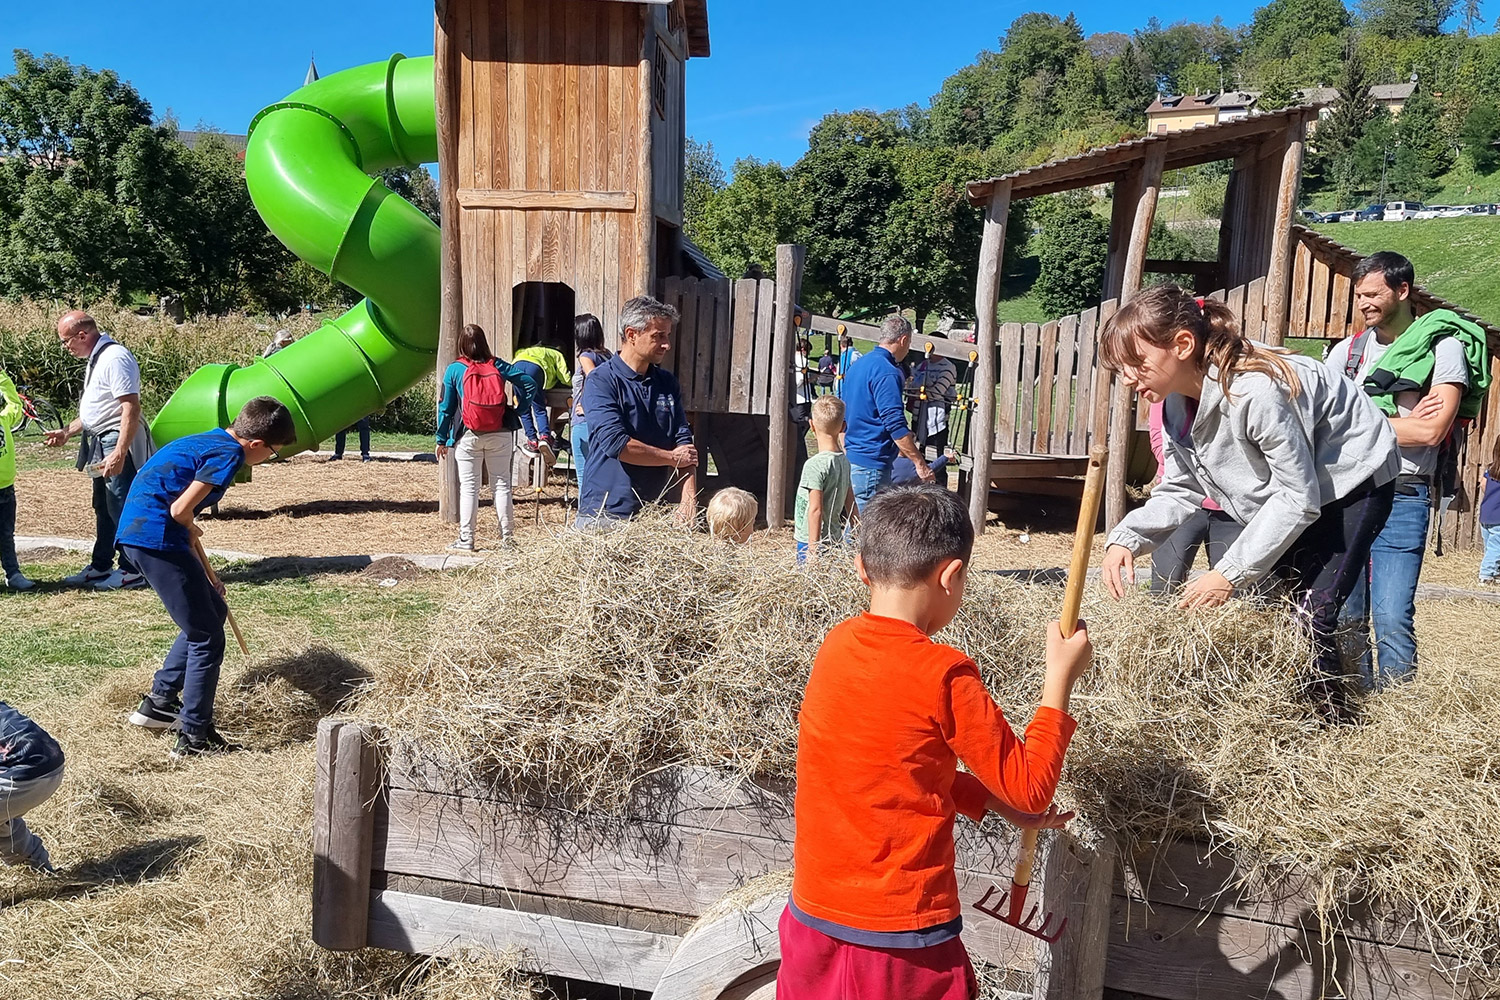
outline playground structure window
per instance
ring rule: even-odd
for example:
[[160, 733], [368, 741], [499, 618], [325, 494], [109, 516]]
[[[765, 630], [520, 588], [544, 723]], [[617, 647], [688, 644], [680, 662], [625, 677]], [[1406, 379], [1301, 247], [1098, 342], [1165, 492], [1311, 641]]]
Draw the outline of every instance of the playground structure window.
[[555, 348], [568, 358], [571, 367], [574, 355], [573, 321], [575, 314], [575, 294], [573, 289], [565, 283], [532, 281], [515, 284], [512, 295], [513, 350], [539, 345]]
[[652, 73], [653, 107], [658, 118], [665, 119], [668, 89], [668, 61], [671, 55], [659, 37], [656, 41]]

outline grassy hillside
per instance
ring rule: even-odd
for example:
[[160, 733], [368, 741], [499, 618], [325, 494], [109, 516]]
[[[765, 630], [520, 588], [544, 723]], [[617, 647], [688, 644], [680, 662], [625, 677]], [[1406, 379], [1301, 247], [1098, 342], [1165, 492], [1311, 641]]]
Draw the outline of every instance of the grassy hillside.
[[1385, 250], [1400, 252], [1414, 263], [1418, 284], [1492, 323], [1500, 324], [1500, 286], [1494, 279], [1500, 256], [1500, 216], [1478, 216], [1467, 218], [1417, 220], [1398, 223], [1375, 222], [1322, 225], [1314, 228], [1332, 239], [1364, 254]]

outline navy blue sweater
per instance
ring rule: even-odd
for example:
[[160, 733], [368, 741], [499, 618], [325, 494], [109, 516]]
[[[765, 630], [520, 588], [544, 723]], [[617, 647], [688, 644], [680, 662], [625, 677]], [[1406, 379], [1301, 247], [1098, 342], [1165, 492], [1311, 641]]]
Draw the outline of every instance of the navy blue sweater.
[[673, 374], [654, 364], [643, 374], [636, 372], [616, 354], [589, 374], [580, 400], [588, 421], [590, 444], [587, 475], [579, 499], [579, 516], [631, 517], [646, 503], [662, 499], [676, 470], [665, 466], [641, 466], [624, 462], [618, 457], [631, 439], [666, 451], [694, 441], [683, 407], [679, 385]]
[[63, 751], [57, 742], [34, 721], [3, 701], [0, 701], [0, 776], [12, 781], [27, 781], [42, 777], [56, 770], [64, 761]]

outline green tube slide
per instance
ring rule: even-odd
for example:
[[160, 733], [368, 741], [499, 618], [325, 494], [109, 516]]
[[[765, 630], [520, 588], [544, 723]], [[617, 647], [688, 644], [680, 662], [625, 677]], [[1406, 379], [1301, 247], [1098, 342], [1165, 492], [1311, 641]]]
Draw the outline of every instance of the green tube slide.
[[387, 60], [336, 73], [306, 86], [260, 112], [251, 124], [244, 171], [252, 200], [268, 227], [295, 255], [367, 296], [358, 305], [269, 358], [243, 367], [234, 364], [208, 365], [193, 373], [173, 395], [150, 427], [158, 445], [190, 434], [228, 425], [249, 398], [272, 395], [290, 408], [297, 428], [297, 440], [284, 454], [305, 450], [392, 401], [434, 369], [439, 330], [439, 228], [424, 214], [368, 174], [392, 167], [433, 162], [437, 157], [433, 58], [408, 59], [398, 53]]

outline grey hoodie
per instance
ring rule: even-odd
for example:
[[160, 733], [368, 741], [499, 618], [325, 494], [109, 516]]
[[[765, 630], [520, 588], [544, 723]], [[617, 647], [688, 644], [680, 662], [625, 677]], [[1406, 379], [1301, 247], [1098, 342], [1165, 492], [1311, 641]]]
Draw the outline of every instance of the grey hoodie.
[[1107, 543], [1122, 545], [1138, 556], [1158, 547], [1210, 497], [1245, 528], [1215, 567], [1238, 588], [1264, 578], [1327, 504], [1343, 498], [1370, 479], [1378, 486], [1395, 479], [1399, 468], [1398, 442], [1388, 420], [1355, 385], [1311, 358], [1290, 354], [1287, 359], [1301, 380], [1302, 391], [1293, 399], [1287, 387], [1266, 375], [1246, 372], [1234, 378], [1231, 397], [1224, 394], [1211, 367], [1190, 431], [1187, 426], [1190, 401], [1173, 393], [1163, 406], [1164, 462], [1161, 479], [1145, 505], [1126, 516], [1110, 535]]

